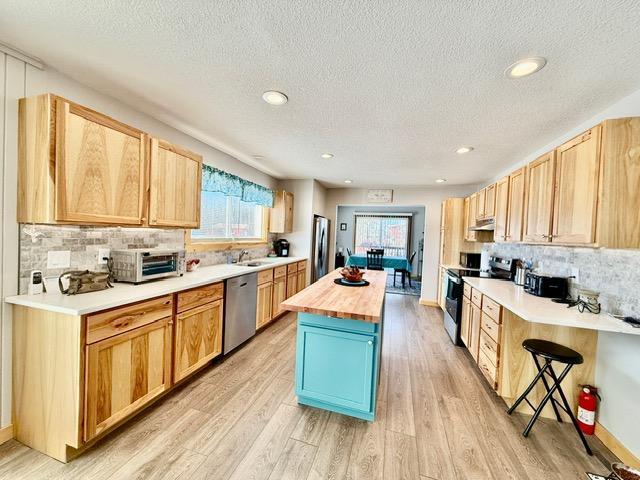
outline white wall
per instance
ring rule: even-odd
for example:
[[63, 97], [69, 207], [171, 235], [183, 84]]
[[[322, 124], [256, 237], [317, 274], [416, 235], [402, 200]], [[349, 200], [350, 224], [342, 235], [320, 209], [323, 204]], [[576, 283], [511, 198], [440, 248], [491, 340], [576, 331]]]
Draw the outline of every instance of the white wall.
[[[467, 185], [465, 186], [440, 186], [416, 188], [401, 188], [393, 190], [393, 202], [385, 205], [404, 206], [425, 206], [425, 226], [424, 259], [422, 273], [422, 283], [421, 300], [436, 301], [437, 291], [441, 211], [441, 203], [444, 199], [454, 197], [464, 197], [476, 190], [476, 185]], [[330, 245], [330, 264], [333, 265], [335, 250], [336, 226], [337, 205], [349, 205], [364, 206], [368, 205], [366, 199], [367, 190], [355, 188], [327, 189], [326, 217], [331, 220], [332, 230]]]
[[[16, 220], [17, 176], [17, 100], [22, 97], [46, 93], [55, 93], [86, 106], [107, 114], [121, 121], [202, 154], [205, 162], [224, 170], [270, 188], [275, 188], [277, 180], [251, 167], [220, 151], [129, 107], [124, 103], [95, 91], [53, 70], [41, 71], [0, 51], [0, 167], [0, 208], [2, 212], [2, 230], [0, 236], [0, 267], [2, 272], [0, 287], [2, 298], [18, 293], [18, 272], [19, 234]], [[11, 423], [11, 306], [3, 302], [0, 314], [0, 428]]]
[[[637, 457], [640, 457], [640, 417], [637, 400], [640, 396], [640, 336], [635, 336], [600, 332], [598, 340], [598, 348], [595, 380], [602, 393], [604, 400], [600, 406], [598, 421]], [[640, 90], [638, 90], [598, 114], [555, 139], [555, 140], [517, 161], [510, 167], [495, 177], [497, 179], [526, 164], [604, 120], [632, 116], [640, 116]], [[624, 271], [626, 264], [613, 264], [605, 268], [619, 269], [618, 282], [628, 281]], [[638, 212], [629, 212], [629, 214], [638, 217]], [[640, 257], [640, 249], [633, 252]], [[635, 180], [640, 187], [640, 177]]]

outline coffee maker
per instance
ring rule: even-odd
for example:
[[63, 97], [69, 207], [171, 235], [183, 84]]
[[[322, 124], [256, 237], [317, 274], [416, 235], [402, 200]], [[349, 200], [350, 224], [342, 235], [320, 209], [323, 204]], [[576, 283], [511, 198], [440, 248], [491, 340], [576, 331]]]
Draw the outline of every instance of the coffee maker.
[[288, 257], [289, 253], [290, 244], [289, 243], [286, 239], [280, 239], [274, 242], [274, 248], [277, 256], [280, 257]]

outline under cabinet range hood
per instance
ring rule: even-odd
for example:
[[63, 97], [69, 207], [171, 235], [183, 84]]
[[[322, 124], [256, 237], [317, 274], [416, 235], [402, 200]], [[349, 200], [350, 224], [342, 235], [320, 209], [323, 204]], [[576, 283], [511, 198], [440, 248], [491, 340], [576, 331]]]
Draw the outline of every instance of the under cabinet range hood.
[[469, 227], [469, 230], [476, 231], [493, 231], [495, 228], [495, 219], [493, 218], [485, 218], [487, 219], [478, 220], [475, 226], [473, 226]]

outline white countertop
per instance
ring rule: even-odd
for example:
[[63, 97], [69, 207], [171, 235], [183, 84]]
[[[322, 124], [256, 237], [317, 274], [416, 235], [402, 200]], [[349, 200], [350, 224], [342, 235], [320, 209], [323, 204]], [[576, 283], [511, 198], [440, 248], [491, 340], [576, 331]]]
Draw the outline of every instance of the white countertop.
[[470, 285], [526, 321], [557, 326], [571, 327], [636, 335], [640, 335], [640, 329], [631, 326], [603, 312], [599, 314], [586, 313], [580, 313], [576, 307], [569, 308], [565, 305], [554, 303], [550, 298], [538, 297], [525, 292], [523, 288], [508, 281], [484, 278], [470, 277], [463, 277], [464, 282]]
[[233, 277], [299, 261], [307, 259], [302, 257], [281, 257], [277, 258], [267, 258], [251, 259], [251, 261], [266, 262], [263, 266], [253, 267], [225, 264], [201, 267], [194, 272], [187, 272], [181, 277], [169, 277], [136, 285], [124, 283], [115, 283], [113, 288], [96, 292], [70, 296], [61, 294], [56, 286], [47, 293], [36, 295], [21, 295], [6, 297], [3, 301], [13, 304], [77, 316], [83, 315], [176, 292], [224, 280]]

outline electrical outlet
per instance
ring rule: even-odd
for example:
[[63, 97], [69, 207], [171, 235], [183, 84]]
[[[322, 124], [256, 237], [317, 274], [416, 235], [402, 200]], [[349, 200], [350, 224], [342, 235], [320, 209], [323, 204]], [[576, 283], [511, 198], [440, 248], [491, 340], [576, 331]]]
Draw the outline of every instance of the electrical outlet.
[[579, 284], [580, 282], [579, 273], [579, 269], [576, 267], [572, 267], [571, 270], [571, 276], [574, 277], [573, 280], [574, 283]]
[[70, 268], [70, 251], [51, 251], [47, 252], [47, 268], [50, 269]]
[[98, 249], [98, 262], [97, 260], [98, 265], [102, 265], [107, 264], [107, 260], [105, 259], [108, 259], [110, 255], [110, 249], [103, 248], [99, 248], [101, 249]]

